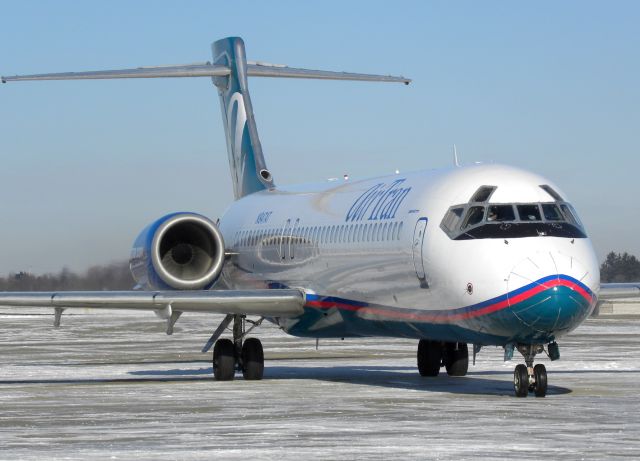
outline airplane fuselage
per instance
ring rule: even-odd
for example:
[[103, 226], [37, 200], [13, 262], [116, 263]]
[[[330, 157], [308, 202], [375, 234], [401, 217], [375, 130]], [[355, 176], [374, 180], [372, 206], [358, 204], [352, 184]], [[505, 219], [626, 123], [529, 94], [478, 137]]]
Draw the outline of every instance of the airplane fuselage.
[[[231, 289], [301, 287], [306, 293], [305, 314], [295, 319], [274, 319], [291, 335], [312, 337], [392, 336], [478, 344], [547, 343], [572, 330], [590, 314], [596, 304], [599, 275], [597, 259], [574, 211], [551, 182], [530, 172], [499, 165], [475, 165], [466, 167], [388, 176], [363, 180], [339, 180], [322, 184], [272, 189], [251, 194], [233, 203], [219, 222], [227, 249], [234, 254], [225, 265], [220, 283]], [[472, 198], [483, 186], [491, 192], [483, 202]], [[492, 220], [491, 214], [497, 209], [515, 214]], [[457, 220], [449, 230], [445, 216], [454, 216]], [[562, 209], [563, 219], [553, 215], [555, 209]], [[485, 214], [477, 220], [469, 209]]]

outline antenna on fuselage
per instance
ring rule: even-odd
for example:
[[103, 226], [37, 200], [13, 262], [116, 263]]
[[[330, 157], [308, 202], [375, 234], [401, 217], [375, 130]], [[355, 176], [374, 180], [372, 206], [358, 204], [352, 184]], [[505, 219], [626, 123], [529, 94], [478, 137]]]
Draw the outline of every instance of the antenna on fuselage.
[[460, 160], [458, 160], [458, 149], [456, 149], [456, 145], [454, 143], [453, 148], [453, 166], [458, 167], [460, 166]]
[[460, 167], [460, 165], [458, 157], [456, 145], [454, 143], [453, 148], [454, 166], [456, 167]]

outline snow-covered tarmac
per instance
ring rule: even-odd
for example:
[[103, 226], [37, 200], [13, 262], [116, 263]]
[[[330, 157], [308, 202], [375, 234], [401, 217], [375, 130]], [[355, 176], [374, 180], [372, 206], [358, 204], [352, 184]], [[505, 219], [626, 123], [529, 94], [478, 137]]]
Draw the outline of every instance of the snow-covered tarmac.
[[0, 459], [276, 459], [585, 459], [640, 458], [640, 402], [637, 381], [640, 377], [640, 318], [594, 319], [560, 341], [562, 360], [552, 363], [545, 357], [540, 358], [549, 371], [549, 395], [543, 399], [513, 397], [512, 372], [519, 360], [503, 364], [501, 348], [484, 348], [466, 378], [420, 378], [415, 367], [415, 341], [380, 338], [321, 341], [317, 352], [314, 341], [289, 337], [272, 326], [262, 326], [257, 332], [265, 347], [266, 369], [264, 381], [214, 382], [211, 376], [210, 356], [198, 352], [221, 317], [184, 314], [171, 337], [164, 334], [164, 324], [151, 314], [100, 313], [92, 315], [64, 315], [61, 330], [51, 328], [52, 316], [0, 314]]

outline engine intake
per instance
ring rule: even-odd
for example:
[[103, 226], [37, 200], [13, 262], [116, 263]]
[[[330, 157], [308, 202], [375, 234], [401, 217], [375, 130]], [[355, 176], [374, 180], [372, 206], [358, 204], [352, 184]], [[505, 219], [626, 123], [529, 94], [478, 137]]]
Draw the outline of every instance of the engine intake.
[[166, 288], [179, 289], [205, 289], [211, 287], [219, 277], [223, 267], [225, 254], [223, 237], [215, 224], [205, 217], [194, 213], [176, 213], [160, 218], [142, 231], [135, 242], [130, 261], [131, 271], [137, 283], [150, 288], [162, 289]]

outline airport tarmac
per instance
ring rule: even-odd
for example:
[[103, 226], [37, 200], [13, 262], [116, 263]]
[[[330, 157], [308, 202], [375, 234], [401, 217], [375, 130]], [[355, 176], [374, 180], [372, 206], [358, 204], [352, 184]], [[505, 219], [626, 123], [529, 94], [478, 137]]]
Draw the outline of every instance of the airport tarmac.
[[553, 363], [541, 357], [549, 372], [549, 394], [545, 399], [513, 397], [512, 372], [519, 359], [504, 364], [501, 348], [483, 348], [466, 378], [420, 378], [415, 367], [416, 341], [382, 338], [321, 341], [317, 352], [314, 340], [291, 338], [269, 324], [256, 331], [266, 348], [265, 379], [260, 381], [215, 382], [211, 375], [210, 355], [198, 352], [221, 317], [184, 314], [171, 337], [164, 334], [164, 322], [147, 313], [104, 312], [63, 316], [62, 329], [52, 329], [52, 315], [7, 315], [8, 309], [0, 309], [0, 459], [324, 459], [593, 459], [640, 458], [640, 404], [637, 381], [640, 377], [640, 318], [591, 319], [560, 342], [561, 360]]

